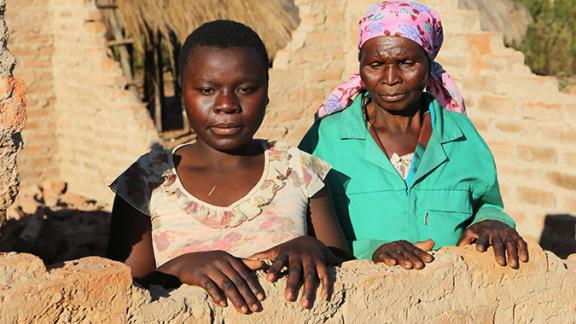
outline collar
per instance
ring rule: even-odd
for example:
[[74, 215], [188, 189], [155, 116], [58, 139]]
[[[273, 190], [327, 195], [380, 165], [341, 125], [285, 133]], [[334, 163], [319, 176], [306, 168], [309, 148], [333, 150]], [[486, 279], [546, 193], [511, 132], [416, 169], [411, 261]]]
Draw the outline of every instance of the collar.
[[[453, 116], [445, 111], [434, 97], [428, 93], [424, 93], [424, 99], [428, 104], [428, 110], [431, 114], [431, 118], [433, 131], [432, 137], [438, 137], [440, 143], [444, 143], [451, 142], [464, 137], [462, 131], [459, 127]], [[367, 91], [362, 91], [352, 101], [348, 108], [339, 113], [339, 119], [340, 139], [350, 139], [365, 140], [369, 134], [367, 130], [362, 111], [362, 100], [368, 95]]]

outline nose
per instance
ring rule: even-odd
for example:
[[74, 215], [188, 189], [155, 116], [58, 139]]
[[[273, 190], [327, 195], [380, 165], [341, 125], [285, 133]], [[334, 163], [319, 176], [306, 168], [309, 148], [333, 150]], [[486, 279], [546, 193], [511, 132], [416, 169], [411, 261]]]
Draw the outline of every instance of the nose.
[[386, 85], [391, 86], [395, 85], [401, 82], [400, 74], [399, 71], [399, 67], [395, 64], [388, 64], [384, 66], [384, 68], [382, 82]]
[[223, 113], [228, 114], [237, 113], [241, 110], [238, 98], [234, 91], [224, 91], [217, 95], [214, 107], [214, 111], [217, 113]]

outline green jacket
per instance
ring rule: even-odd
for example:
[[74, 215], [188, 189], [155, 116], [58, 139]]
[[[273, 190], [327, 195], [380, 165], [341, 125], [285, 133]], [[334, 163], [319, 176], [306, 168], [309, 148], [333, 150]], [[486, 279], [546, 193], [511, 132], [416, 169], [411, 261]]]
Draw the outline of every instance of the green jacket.
[[337, 214], [356, 257], [370, 259], [374, 251], [383, 243], [399, 240], [414, 242], [432, 239], [436, 242], [435, 249], [456, 244], [467, 226], [488, 219], [500, 221], [514, 227], [514, 221], [504, 211], [498, 184], [495, 165], [491, 152], [468, 118], [464, 115], [443, 109], [433, 97], [427, 95], [434, 130], [409, 188], [370, 135], [363, 118], [360, 94], [346, 110], [321, 119], [314, 124], [300, 143], [300, 148], [319, 157], [333, 166], [327, 177], [327, 183], [331, 189]]

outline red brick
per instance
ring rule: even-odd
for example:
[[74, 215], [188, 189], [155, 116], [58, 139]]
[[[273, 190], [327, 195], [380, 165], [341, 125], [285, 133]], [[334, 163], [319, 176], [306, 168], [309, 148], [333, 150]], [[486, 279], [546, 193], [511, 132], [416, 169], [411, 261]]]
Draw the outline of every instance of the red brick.
[[521, 145], [516, 148], [516, 153], [519, 159], [524, 162], [534, 162], [551, 163], [555, 163], [558, 159], [556, 148], [548, 147], [531, 146], [525, 145]]
[[489, 95], [485, 95], [480, 98], [478, 108], [482, 111], [492, 114], [508, 115], [511, 116], [517, 113], [517, 106], [518, 102], [510, 97], [504, 96]]
[[556, 171], [551, 171], [553, 172], [548, 172], [546, 176], [555, 185], [565, 189], [570, 190], [576, 193], [576, 175], [569, 174], [565, 173], [561, 173]]
[[524, 131], [524, 127], [522, 123], [518, 122], [496, 122], [495, 124], [496, 128], [504, 132], [509, 133], [520, 133]]
[[522, 115], [526, 118], [532, 119], [540, 121], [547, 121], [562, 122], [562, 114], [561, 110], [562, 106], [561, 104], [534, 103], [533, 103], [528, 103], [523, 106], [521, 110]]
[[554, 193], [534, 188], [519, 186], [517, 190], [519, 201], [527, 204], [540, 206], [548, 208], [552, 208], [556, 207], [556, 199]]

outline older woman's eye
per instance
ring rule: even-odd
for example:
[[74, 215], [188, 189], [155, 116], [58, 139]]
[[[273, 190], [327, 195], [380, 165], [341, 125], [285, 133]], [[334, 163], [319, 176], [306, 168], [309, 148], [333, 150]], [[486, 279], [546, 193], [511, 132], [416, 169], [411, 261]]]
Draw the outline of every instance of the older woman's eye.
[[248, 94], [252, 93], [256, 91], [256, 87], [240, 87], [238, 90], [239, 93], [244, 94]]
[[214, 93], [214, 89], [210, 88], [199, 88], [198, 91], [203, 95], [212, 95]]
[[404, 60], [406, 61], [401, 61], [400, 64], [401, 66], [410, 67], [414, 66], [415, 65], [415, 61], [409, 60]]
[[373, 68], [378, 68], [384, 65], [382, 64], [384, 63], [378, 62], [373, 62], [368, 65]]

